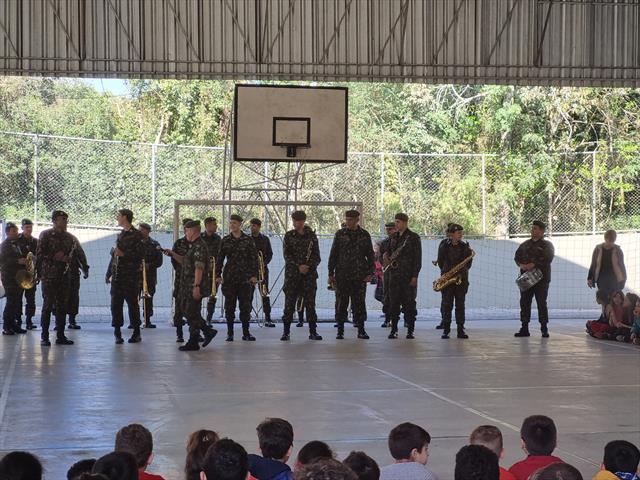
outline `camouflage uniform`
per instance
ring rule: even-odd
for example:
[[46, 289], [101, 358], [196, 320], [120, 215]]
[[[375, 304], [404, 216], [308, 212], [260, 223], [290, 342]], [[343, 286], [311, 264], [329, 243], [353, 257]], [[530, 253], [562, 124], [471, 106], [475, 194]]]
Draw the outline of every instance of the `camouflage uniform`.
[[[19, 311], [16, 319], [18, 327], [21, 327], [22, 300], [22, 294], [23, 292], [26, 304], [25, 310], [26, 322], [29, 326], [32, 322], [32, 318], [35, 316], [36, 306], [35, 300], [36, 296], [36, 284], [32, 288], [27, 290], [21, 290]], [[36, 256], [38, 240], [32, 236], [28, 238], [21, 233], [18, 238], [18, 245], [23, 258], [25, 258], [29, 252]]]
[[141, 234], [134, 226], [127, 230], [123, 230], [118, 234], [116, 245], [125, 255], [118, 258], [116, 267], [113, 254], [106, 273], [106, 278], [111, 280], [111, 303], [112, 325], [116, 330], [116, 337], [119, 337], [120, 328], [124, 325], [123, 308], [125, 300], [128, 308], [130, 324], [134, 327], [134, 336], [139, 335], [139, 330], [141, 325], [138, 299], [139, 287], [141, 279], [141, 263], [144, 256], [144, 251]]
[[142, 298], [143, 284], [143, 278], [141, 273], [140, 278], [140, 286], [139, 295], [145, 304], [143, 310], [146, 311], [146, 318], [143, 319], [145, 325], [150, 325], [150, 319], [153, 315], [153, 296], [155, 295], [157, 282], [157, 270], [163, 265], [163, 257], [160, 244], [155, 240], [150, 238], [147, 240], [142, 240], [147, 277], [147, 283], [149, 298]]
[[6, 238], [0, 245], [0, 278], [5, 291], [6, 301], [3, 313], [3, 331], [7, 333], [14, 332], [17, 326], [15, 323], [16, 317], [20, 316], [20, 304], [22, 291], [16, 279], [17, 272], [25, 267], [17, 263], [22, 256], [17, 239], [13, 240]]
[[[201, 233], [201, 238], [206, 242], [210, 257], [210, 261], [218, 256], [221, 242], [221, 237], [216, 232], [208, 236], [206, 231]], [[217, 299], [217, 297], [213, 295], [217, 290], [218, 286], [215, 281], [211, 281], [211, 290], [207, 304], [207, 321], [209, 324], [212, 320], [215, 310]]]
[[178, 299], [181, 306], [180, 310], [184, 313], [188, 323], [190, 336], [189, 342], [196, 343], [200, 330], [204, 330], [207, 328], [206, 323], [201, 314], [202, 299], [196, 301], [193, 297], [193, 291], [195, 280], [196, 268], [202, 268], [203, 272], [200, 284], [200, 291], [205, 296], [211, 289], [210, 268], [210, 255], [205, 241], [201, 238], [198, 238], [192, 242], [185, 240], [188, 244], [180, 272], [179, 291]]
[[[548, 290], [551, 279], [551, 266], [554, 256], [554, 248], [551, 242], [543, 238], [536, 241], [532, 239], [527, 240], [520, 245], [515, 254], [514, 261], [518, 264], [534, 263], [536, 267], [540, 269], [543, 275], [542, 279], [532, 287], [520, 293], [520, 315], [522, 327], [528, 330], [528, 325], [530, 321], [532, 300], [535, 297], [538, 310], [538, 318], [544, 332], [547, 328], [548, 320], [548, 313], [547, 300]], [[525, 271], [521, 269], [521, 274]]]
[[[273, 253], [271, 243], [268, 237], [260, 233], [256, 236], [251, 235], [258, 252], [261, 252], [264, 260], [264, 280], [267, 290], [269, 286], [269, 273], [268, 264], [272, 261]], [[271, 322], [271, 309], [270, 298], [269, 295], [262, 297], [262, 304], [266, 322]]]
[[336, 281], [336, 320], [338, 324], [338, 335], [344, 334], [344, 324], [347, 319], [349, 302], [351, 301], [354, 322], [358, 327], [359, 333], [364, 333], [364, 325], [367, 317], [365, 300], [367, 283], [363, 280], [374, 273], [374, 254], [370, 234], [359, 226], [354, 231], [344, 227], [335, 234], [328, 263], [329, 276], [334, 276]]
[[85, 277], [87, 277], [89, 272], [89, 267], [85, 253], [80, 244], [78, 244], [71, 260], [70, 267], [68, 271], [67, 308], [69, 319], [69, 325], [74, 326], [76, 325], [75, 318], [79, 312], [80, 273], [81, 270]]
[[[448, 286], [441, 291], [441, 311], [443, 323], [443, 328], [445, 335], [450, 332], [452, 317], [452, 311], [455, 303], [455, 316], [458, 333], [464, 332], [465, 316], [465, 298], [469, 287], [468, 274], [472, 262], [470, 261], [458, 274], [461, 280], [459, 285], [453, 284]], [[455, 266], [471, 255], [471, 248], [467, 242], [461, 241], [455, 246], [451, 240], [445, 240], [439, 245], [437, 264], [442, 275], [449, 271]]]
[[[303, 233], [299, 234], [296, 230], [291, 230], [286, 233], [284, 239], [283, 253], [285, 261], [285, 276], [283, 290], [285, 294], [285, 303], [283, 315], [284, 331], [285, 336], [290, 333], [290, 327], [298, 298], [304, 298], [304, 308], [311, 333], [316, 333], [317, 317], [315, 306], [315, 301], [317, 286], [317, 268], [321, 260], [318, 241], [316, 234], [309, 226], [305, 225]], [[310, 269], [306, 275], [299, 272], [299, 265], [308, 265]]]
[[43, 303], [41, 317], [42, 332], [41, 336], [43, 341], [48, 341], [51, 314], [55, 309], [56, 333], [59, 339], [64, 338], [65, 321], [68, 307], [67, 303], [68, 299], [69, 275], [71, 268], [66, 262], [55, 260], [54, 256], [61, 251], [65, 256], [69, 256], [76, 245], [75, 252], [79, 245], [77, 238], [65, 231], [59, 231], [52, 228], [42, 232], [39, 238], [36, 257], [36, 268], [42, 287]]
[[221, 290], [225, 298], [225, 315], [227, 323], [228, 336], [233, 338], [233, 327], [235, 316], [236, 303], [239, 303], [240, 315], [244, 336], [249, 336], [249, 325], [251, 310], [251, 303], [253, 291], [253, 286], [249, 280], [253, 277], [257, 277], [258, 271], [258, 260], [257, 251], [254, 241], [242, 231], [237, 239], [233, 234], [226, 235], [222, 240], [216, 266], [217, 277], [222, 276], [223, 280]]
[[421, 267], [421, 243], [419, 235], [408, 229], [403, 234], [396, 232], [391, 237], [388, 253], [389, 257], [393, 256], [396, 250], [401, 249], [395, 261], [395, 266], [387, 270], [388, 278], [389, 312], [392, 325], [392, 334], [397, 332], [400, 313], [402, 308], [409, 335], [413, 333], [417, 314], [416, 303], [417, 288], [409, 285], [411, 278], [418, 277]]
[[[183, 334], [184, 316], [180, 299], [180, 281], [182, 273], [182, 266], [179, 262], [172, 258], [171, 261], [174, 271], [173, 297], [174, 299], [174, 310], [173, 323], [176, 328], [176, 332], [179, 339], [183, 338]], [[185, 256], [188, 251], [191, 244], [187, 240], [184, 236], [174, 242], [172, 249], [172, 251], [181, 256]]]

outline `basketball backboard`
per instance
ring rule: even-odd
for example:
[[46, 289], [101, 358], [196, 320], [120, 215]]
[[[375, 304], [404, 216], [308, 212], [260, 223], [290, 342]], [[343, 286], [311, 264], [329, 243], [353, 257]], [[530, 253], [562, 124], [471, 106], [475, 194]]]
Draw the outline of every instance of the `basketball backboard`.
[[318, 87], [306, 86], [238, 84], [235, 89], [234, 108], [234, 160], [243, 161], [283, 161], [345, 163], [347, 159], [348, 94], [347, 87]]

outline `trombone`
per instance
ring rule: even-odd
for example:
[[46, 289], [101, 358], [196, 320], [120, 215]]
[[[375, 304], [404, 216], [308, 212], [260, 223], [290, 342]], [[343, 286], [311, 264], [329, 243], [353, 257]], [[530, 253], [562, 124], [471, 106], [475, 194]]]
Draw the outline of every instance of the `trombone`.
[[142, 263], [142, 289], [140, 297], [141, 297], [143, 305], [143, 319], [146, 325], [147, 319], [147, 299], [151, 298], [151, 295], [149, 291], [146, 262], [143, 258]]
[[265, 298], [269, 297], [269, 291], [268, 286], [266, 282], [266, 268], [263, 254], [260, 250], [258, 253], [258, 261], [259, 265], [258, 274], [258, 278], [259, 290], [262, 297]]
[[216, 270], [216, 258], [217, 257], [214, 256], [210, 257], [211, 267], [211, 298], [215, 300], [217, 296]]

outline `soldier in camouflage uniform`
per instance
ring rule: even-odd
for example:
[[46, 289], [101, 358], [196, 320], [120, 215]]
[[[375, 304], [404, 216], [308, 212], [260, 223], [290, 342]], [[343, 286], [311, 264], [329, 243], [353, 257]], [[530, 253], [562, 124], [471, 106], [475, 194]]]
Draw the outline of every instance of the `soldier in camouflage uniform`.
[[68, 345], [74, 344], [71, 340], [67, 339], [64, 333], [67, 308], [69, 281], [69, 274], [75, 253], [79, 246], [79, 242], [74, 236], [67, 232], [68, 214], [62, 211], [57, 210], [52, 213], [53, 228], [43, 231], [40, 235], [37, 248], [36, 259], [36, 270], [42, 286], [43, 303], [41, 317], [41, 346], [50, 346], [49, 335], [50, 318], [53, 310], [55, 310], [57, 344]]
[[421, 267], [421, 243], [419, 235], [408, 228], [408, 215], [399, 212], [395, 217], [396, 231], [391, 238], [389, 248], [383, 258], [385, 265], [390, 265], [387, 270], [390, 318], [392, 323], [392, 330], [387, 338], [394, 339], [398, 337], [398, 323], [401, 310], [404, 312], [404, 316], [407, 327], [406, 339], [414, 339], [415, 322], [417, 314], [416, 304], [417, 284], [418, 277]]
[[242, 341], [255, 341], [255, 337], [250, 334], [249, 327], [253, 286], [257, 283], [258, 265], [258, 255], [254, 241], [241, 230], [242, 218], [235, 214], [230, 216], [230, 233], [223, 238], [221, 244], [216, 266], [217, 275], [217, 282], [221, 284], [221, 289], [225, 299], [225, 315], [227, 323], [227, 341], [233, 341], [234, 337], [233, 328], [234, 324], [236, 304], [239, 303], [240, 316], [243, 332]]
[[[385, 231], [387, 236], [379, 242], [379, 260], [382, 265], [384, 254], [388, 251], [392, 236], [396, 231], [395, 222], [387, 222], [385, 225]], [[384, 271], [382, 280], [383, 286], [383, 311], [385, 319], [381, 327], [383, 328], [387, 328], [391, 326], [389, 309], [388, 286], [388, 273]]]
[[[30, 253], [35, 257], [37, 249], [37, 240], [32, 236], [33, 222], [28, 219], [23, 219], [21, 223], [22, 232], [18, 237], [18, 245], [24, 258]], [[26, 303], [25, 311], [26, 319], [26, 330], [32, 330], [37, 328], [33, 323], [32, 319], [35, 315], [36, 306], [35, 302], [36, 292], [36, 284], [32, 288], [27, 290], [22, 290]], [[18, 329], [21, 329], [22, 321], [21, 322], [22, 305], [21, 307], [16, 320]]]
[[193, 219], [185, 218], [182, 222], [184, 235], [175, 241], [171, 250], [164, 250], [165, 255], [170, 256], [172, 265], [174, 270], [173, 291], [174, 307], [173, 325], [176, 329], [177, 343], [184, 343], [183, 331], [183, 327], [185, 323], [181, 304], [179, 299], [180, 293], [181, 264], [173, 257], [172, 252], [181, 257], [187, 254], [190, 244], [186, 238], [186, 230], [185, 225]]
[[180, 272], [179, 292], [177, 300], [183, 313], [186, 317], [189, 327], [189, 341], [178, 349], [182, 351], [195, 351], [200, 349], [199, 343], [200, 331], [204, 336], [202, 347], [206, 347], [216, 335], [217, 331], [208, 326], [201, 315], [202, 300], [211, 290], [210, 264], [209, 266], [210, 255], [205, 242], [200, 236], [201, 228], [200, 222], [196, 220], [189, 220], [184, 223], [186, 247], [184, 256], [168, 249], [165, 253], [171, 256], [173, 260], [181, 265]]
[[358, 329], [358, 339], [369, 339], [364, 327], [367, 315], [365, 301], [366, 287], [373, 277], [374, 269], [374, 254], [370, 234], [359, 225], [359, 212], [355, 210], [350, 210], [345, 213], [346, 227], [339, 230], [335, 235], [330, 254], [328, 265], [329, 275], [328, 279], [330, 285], [335, 285], [336, 293], [336, 320], [338, 324], [337, 339], [344, 339], [344, 324], [347, 319], [349, 302], [351, 301], [353, 313], [353, 320]]
[[[217, 219], [213, 217], [208, 217], [204, 219], [205, 231], [200, 235], [207, 245], [210, 256], [210, 261], [217, 257], [219, 253], [221, 241], [221, 237], [217, 233]], [[216, 306], [217, 296], [213, 294], [216, 293], [218, 286], [216, 282], [212, 280], [211, 285], [212, 289], [207, 302], [207, 316], [206, 320], [208, 325], [211, 325]]]
[[515, 333], [515, 337], [530, 337], [529, 325], [531, 314], [531, 307], [534, 296], [536, 301], [542, 337], [549, 338], [548, 323], [548, 313], [547, 298], [549, 286], [551, 279], [551, 266], [554, 256], [554, 247], [552, 243], [544, 238], [546, 227], [544, 222], [537, 220], [532, 223], [531, 238], [522, 243], [516, 251], [514, 258], [522, 273], [538, 268], [544, 277], [533, 286], [524, 291], [520, 291], [520, 311], [521, 327], [519, 331]]
[[13, 223], [9, 222], [5, 226], [6, 239], [0, 245], [0, 278], [5, 291], [6, 301], [3, 312], [3, 335], [14, 335], [17, 333], [26, 333], [26, 330], [19, 328], [16, 322], [16, 317], [20, 316], [20, 299], [22, 294], [22, 290], [16, 278], [18, 271], [24, 269], [25, 260], [22, 256], [18, 243], [18, 227]]
[[105, 277], [106, 283], [111, 283], [111, 306], [112, 324], [117, 345], [124, 343], [121, 332], [124, 323], [123, 306], [126, 300], [130, 323], [133, 327], [133, 333], [127, 342], [136, 343], [141, 341], [140, 327], [141, 326], [138, 297], [141, 278], [141, 263], [144, 256], [144, 252], [141, 233], [132, 225], [133, 215], [132, 211], [128, 209], [120, 209], [116, 216], [118, 224], [123, 230], [117, 235], [116, 246], [111, 253], [111, 257]]
[[151, 323], [151, 318], [153, 315], [153, 298], [156, 292], [157, 276], [157, 270], [163, 265], [162, 249], [159, 243], [154, 239], [150, 237], [151, 227], [148, 223], [139, 223], [139, 230], [142, 236], [142, 240], [147, 280], [147, 285], [149, 297], [145, 298], [142, 294], [143, 293], [142, 276], [141, 277], [140, 291], [139, 295], [144, 303], [143, 308], [143, 312], [145, 312], [144, 325], [145, 328], [156, 328], [156, 325]]
[[[261, 221], [257, 218], [253, 218], [250, 222], [251, 236], [260, 255], [261, 252], [264, 263], [264, 286], [268, 293], [269, 285], [269, 273], [268, 264], [272, 261], [273, 253], [270, 241], [268, 237], [260, 233], [261, 227]], [[264, 327], [273, 327], [277, 326], [271, 321], [271, 307], [269, 293], [263, 296], [261, 291], [259, 291], [262, 301], [263, 311], [265, 318]]]
[[[471, 261], [457, 274], [461, 283], [454, 283], [442, 289], [441, 310], [443, 321], [443, 330], [442, 339], [449, 339], [452, 317], [452, 311], [455, 302], [455, 316], [457, 327], [457, 338], [464, 339], [469, 338], [464, 329], [465, 323], [465, 300], [469, 285], [468, 272], [471, 267]], [[449, 238], [439, 245], [437, 263], [440, 269], [441, 275], [444, 275], [472, 254], [471, 248], [467, 242], [462, 241], [463, 226], [453, 223], [448, 228]]]
[[290, 328], [293, 318], [294, 311], [304, 309], [309, 325], [309, 339], [316, 340], [323, 340], [316, 330], [317, 322], [317, 316], [315, 308], [315, 301], [317, 286], [317, 268], [321, 260], [317, 236], [309, 226], [305, 225], [306, 215], [304, 211], [294, 211], [292, 217], [294, 229], [289, 231], [285, 235], [283, 243], [283, 252], [285, 263], [285, 277], [283, 290], [285, 294], [285, 303], [283, 315], [284, 330], [281, 340], [287, 342], [290, 338]]
[[73, 256], [68, 272], [67, 305], [69, 329], [78, 330], [82, 327], [76, 323], [76, 317], [79, 312], [80, 273], [82, 271], [84, 280], [89, 276], [89, 268], [86, 255], [80, 244], [78, 244]]

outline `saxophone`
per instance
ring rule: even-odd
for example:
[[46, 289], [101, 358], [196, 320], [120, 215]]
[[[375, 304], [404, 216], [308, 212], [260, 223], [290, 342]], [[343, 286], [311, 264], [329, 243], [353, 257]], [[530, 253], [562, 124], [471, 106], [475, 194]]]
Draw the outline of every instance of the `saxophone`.
[[406, 239], [389, 257], [388, 254], [386, 260], [383, 256], [383, 261], [384, 265], [382, 270], [384, 274], [388, 270], [397, 268], [397, 259], [405, 246], [407, 241]]
[[471, 249], [471, 254], [457, 264], [450, 270], [441, 275], [438, 279], [433, 282], [433, 291], [440, 291], [449, 286], [454, 284], [459, 286], [462, 282], [462, 277], [458, 275], [461, 270], [472, 260], [475, 255], [475, 251]]

